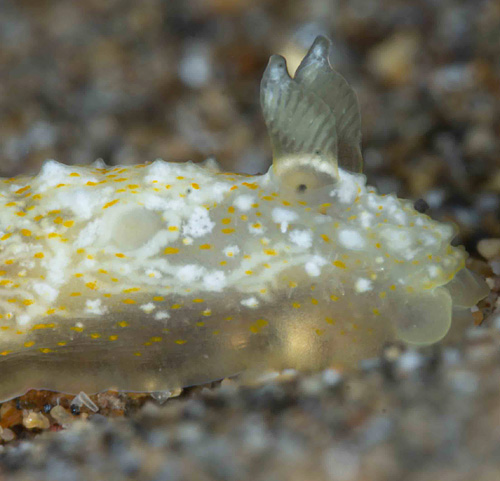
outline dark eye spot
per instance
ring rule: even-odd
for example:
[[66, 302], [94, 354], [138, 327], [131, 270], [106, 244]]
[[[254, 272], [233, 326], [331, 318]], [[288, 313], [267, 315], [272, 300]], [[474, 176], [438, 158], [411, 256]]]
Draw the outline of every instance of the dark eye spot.
[[297, 191], [303, 193], [301, 192], [305, 192], [307, 189], [307, 185], [305, 184], [299, 184], [297, 187]]
[[321, 154], [320, 150], [316, 150], [315, 153], [316, 155], [320, 155]]
[[429, 206], [427, 202], [423, 199], [417, 199], [419, 200], [415, 201], [414, 206], [415, 210], [420, 213], [425, 213], [429, 208]]

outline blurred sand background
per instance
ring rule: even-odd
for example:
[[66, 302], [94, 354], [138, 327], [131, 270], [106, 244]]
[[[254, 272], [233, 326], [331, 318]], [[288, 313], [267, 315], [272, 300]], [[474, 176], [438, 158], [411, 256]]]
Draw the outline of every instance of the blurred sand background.
[[[35, 173], [47, 157], [69, 164], [85, 164], [101, 158], [111, 165], [140, 163], [160, 158], [171, 161], [200, 161], [212, 154], [228, 170], [252, 173], [264, 172], [270, 165], [270, 148], [259, 106], [259, 82], [271, 53], [285, 55], [291, 74], [318, 33], [332, 39], [331, 62], [356, 89], [361, 106], [365, 173], [381, 192], [427, 201], [432, 216], [459, 224], [459, 239], [473, 255], [472, 267], [488, 278], [492, 293], [475, 316], [478, 324], [458, 347], [405, 352], [393, 345], [354, 376], [344, 376], [333, 371], [240, 390], [229, 381], [214, 390], [195, 390], [160, 407], [150, 404], [137, 412], [133, 399], [125, 396], [93, 398], [102, 413], [120, 412], [129, 416], [118, 421], [95, 415], [86, 423], [75, 422], [67, 404], [49, 424], [73, 426], [64, 431], [37, 436], [49, 417], [28, 417], [41, 398], [10, 404], [1, 411], [0, 438], [16, 439], [10, 448], [0, 448], [0, 480], [211, 480], [456, 481], [497, 481], [500, 477], [500, 319], [498, 299], [500, 288], [500, 240], [500, 204], [500, 3], [496, 0], [35, 0], [0, 0], [0, 176]], [[55, 398], [45, 399], [50, 413]]]

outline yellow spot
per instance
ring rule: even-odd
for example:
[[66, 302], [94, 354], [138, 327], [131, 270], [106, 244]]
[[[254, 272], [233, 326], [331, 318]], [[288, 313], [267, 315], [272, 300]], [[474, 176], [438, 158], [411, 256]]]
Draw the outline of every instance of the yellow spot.
[[24, 236], [28, 237], [32, 235], [32, 232], [30, 230], [26, 229], [21, 229], [21, 234]]
[[24, 347], [31, 347], [36, 343], [33, 341], [29, 341], [24, 343]]
[[45, 354], [48, 353], [52, 352], [53, 351], [49, 348], [40, 348], [39, 351]]
[[31, 299], [25, 299], [24, 301], [23, 299], [23, 304], [27, 306], [34, 304], [35, 301]]
[[233, 185], [230, 189], [231, 191], [234, 190], [238, 189], [238, 186], [237, 185]]
[[81, 273], [76, 273], [75, 272], [74, 277], [79, 278], [83, 277], [83, 274]]
[[346, 267], [345, 263], [339, 260], [337, 260], [332, 262], [332, 265], [338, 268], [345, 269]]
[[139, 184], [129, 184], [127, 187], [130, 189], [136, 189], [140, 187]]
[[163, 301], [164, 299], [164, 297], [160, 296], [157, 296], [153, 297], [153, 300], [156, 301]]
[[318, 300], [314, 298], [311, 298], [311, 302], [313, 305], [317, 305], [318, 304]]
[[16, 213], [16, 215], [22, 217], [22, 216], [26, 216], [26, 214], [27, 213], [20, 211]]
[[256, 333], [260, 332], [260, 330], [268, 325], [268, 321], [264, 319], [259, 319], [256, 321], [250, 326], [250, 330], [252, 333]]
[[0, 352], [0, 355], [5, 356], [13, 352], [11, 350], [7, 350], [5, 351]]
[[269, 256], [273, 256], [277, 255], [277, 253], [275, 249], [264, 249], [264, 253]]
[[128, 298], [121, 301], [125, 304], [135, 304], [136, 302], [135, 300]]
[[390, 286], [389, 289], [393, 291], [396, 290], [396, 286], [394, 284]]
[[171, 307], [171, 309], [178, 309], [182, 307], [182, 305], [180, 304], [173, 304]]
[[108, 339], [111, 341], [116, 341], [118, 338], [118, 336], [116, 335], [110, 335]]
[[15, 194], [21, 194], [25, 192], [31, 188], [31, 187], [32, 186], [28, 185], [24, 187], [19, 189], [16, 192], [15, 190]]
[[315, 329], [315, 333], [319, 336], [323, 335], [325, 331], [321, 329]]
[[252, 275], [253, 273], [253, 271], [249, 270], [245, 271], [245, 274], [248, 275]]
[[196, 326], [201, 327], [202, 327], [206, 324], [202, 321], [198, 321], [200, 322], [196, 322]]
[[74, 225], [74, 221], [72, 220], [68, 220], [70, 221], [66, 221], [62, 224], [66, 227], [69, 228], [73, 226]]
[[202, 314], [202, 315], [207, 316], [211, 316], [212, 312], [210, 309], [207, 309], [203, 311]]
[[192, 188], [197, 190], [201, 187], [198, 186], [200, 185], [196, 183], [192, 183], [191, 186], [194, 187]]
[[135, 351], [134, 356], [138, 356], [138, 357], [142, 356], [142, 353], [140, 352], [136, 352]]
[[198, 247], [203, 250], [208, 250], [212, 248], [212, 245], [210, 244], [203, 244]]
[[333, 295], [330, 295], [330, 299], [335, 302], [339, 300], [339, 297], [335, 295], [331, 294]]
[[176, 340], [175, 343], [179, 345], [185, 344], [187, 341], [185, 340]]
[[244, 182], [241, 184], [248, 188], [252, 190], [256, 190], [258, 188], [258, 184], [256, 183], [252, 183]]
[[101, 337], [101, 334], [97, 333], [91, 333], [90, 336], [92, 339], [97, 339]]
[[59, 346], [65, 346], [67, 343], [63, 341], [59, 342], [56, 344]]
[[97, 284], [94, 280], [94, 282], [88, 282], [85, 284], [87, 288], [94, 290], [97, 290]]
[[387, 292], [383, 291], [379, 293], [379, 297], [382, 299], [384, 299], [386, 297], [386, 293]]
[[75, 251], [79, 254], [81, 254], [85, 253], [85, 249], [81, 248], [80, 248]]
[[85, 184], [88, 186], [96, 186], [97, 184], [97, 183], [92, 181], [89, 181]]
[[192, 302], [195, 303], [201, 303], [205, 302], [204, 299], [198, 298], [195, 299], [194, 298]]
[[235, 212], [235, 210], [234, 206], [230, 206], [229, 208], [228, 206], [228, 213], [232, 213], [231, 214]]
[[35, 324], [31, 329], [32, 331], [36, 331], [39, 329], [50, 329], [56, 327], [56, 325], [52, 322], [48, 324]]
[[128, 322], [125, 321], [121, 321], [117, 323], [119, 327], [128, 327], [129, 323], [128, 325]]
[[74, 326], [70, 328], [72, 330], [76, 332], [83, 332], [84, 328], [79, 326]]
[[173, 232], [175, 231], [178, 231], [179, 229], [179, 227], [177, 226], [170, 226], [169, 225], [168, 230]]
[[35, 254], [34, 253], [34, 257], [40, 259], [44, 258], [44, 254], [43, 252], [39, 252]]
[[179, 252], [179, 248], [170, 247], [166, 247], [164, 251], [164, 254], [167, 255], [177, 254]]
[[118, 203], [119, 201], [119, 199], [115, 199], [115, 200], [109, 202], [105, 204], [105, 205], [101, 208], [106, 209]]
[[137, 292], [141, 290], [142, 289], [138, 287], [134, 287], [134, 288], [123, 289], [122, 292], [124, 293], [128, 293]]
[[71, 174], [70, 172], [70, 177], [80, 177], [80, 174], [76, 172], [72, 172]]
[[378, 241], [375, 245], [375, 246], [377, 249], [381, 248], [381, 245]]
[[296, 302], [295, 302], [293, 303], [292, 304], [293, 308], [300, 308], [301, 306], [301, 304]]

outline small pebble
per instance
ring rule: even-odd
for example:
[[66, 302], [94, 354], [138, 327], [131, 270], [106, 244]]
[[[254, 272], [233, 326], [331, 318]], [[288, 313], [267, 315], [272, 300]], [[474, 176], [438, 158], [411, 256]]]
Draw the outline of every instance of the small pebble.
[[478, 252], [486, 259], [490, 260], [500, 256], [500, 238], [489, 238], [487, 239], [483, 239], [478, 242], [477, 247]]
[[73, 415], [67, 410], [60, 405], [56, 405], [51, 409], [50, 414], [55, 421], [61, 426], [66, 427], [70, 425], [75, 419]]
[[28, 429], [48, 429], [50, 425], [49, 419], [41, 413], [32, 411], [23, 411], [23, 420], [22, 422], [24, 427]]

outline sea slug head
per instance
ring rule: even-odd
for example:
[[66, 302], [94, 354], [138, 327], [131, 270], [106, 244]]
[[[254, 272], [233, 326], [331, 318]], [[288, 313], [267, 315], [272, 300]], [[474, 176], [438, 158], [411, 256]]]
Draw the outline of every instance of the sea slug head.
[[299, 66], [293, 78], [288, 74], [285, 59], [277, 54], [271, 57], [261, 83], [261, 106], [272, 144], [273, 161], [270, 173], [280, 192], [287, 200], [311, 207], [324, 216], [313, 229], [326, 244], [320, 248], [321, 242], [312, 244], [325, 259], [342, 259], [343, 272], [335, 273], [331, 278], [335, 283], [341, 278], [346, 299], [352, 299], [358, 312], [369, 309], [366, 319], [374, 312], [383, 313], [386, 322], [391, 323], [397, 338], [414, 345], [432, 344], [443, 338], [450, 329], [452, 318], [458, 310], [468, 309], [488, 293], [487, 285], [465, 268], [466, 250], [450, 245], [457, 230], [451, 225], [439, 223], [417, 212], [410, 201], [399, 199], [393, 194], [382, 196], [366, 185], [366, 177], [362, 175], [361, 134], [360, 114], [356, 95], [344, 78], [331, 67], [329, 60], [330, 41], [320, 36], [315, 41]]

